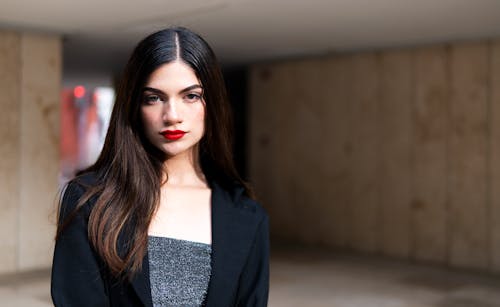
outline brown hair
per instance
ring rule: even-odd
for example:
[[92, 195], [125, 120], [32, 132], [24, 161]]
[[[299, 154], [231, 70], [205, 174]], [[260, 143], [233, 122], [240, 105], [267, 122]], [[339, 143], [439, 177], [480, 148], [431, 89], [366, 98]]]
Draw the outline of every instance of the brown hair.
[[[242, 185], [249, 197], [254, 195], [238, 175], [234, 165], [232, 154], [232, 127], [231, 112], [221, 71], [212, 49], [200, 36], [185, 28], [176, 27], [156, 32], [143, 39], [135, 48], [127, 64], [118, 91], [103, 149], [96, 163], [81, 173], [94, 172], [97, 177], [97, 184], [89, 188], [76, 207], [75, 212], [91, 197], [98, 196], [90, 214], [88, 225], [88, 234], [91, 244], [106, 264], [113, 275], [130, 277], [141, 268], [143, 257], [147, 250], [148, 228], [159, 203], [165, 155], [148, 142], [143, 131], [139, 109], [142, 89], [151, 73], [163, 64], [177, 60], [182, 60], [194, 70], [204, 89], [203, 93], [206, 104], [205, 134], [200, 142], [199, 151], [202, 170], [209, 181], [216, 181], [228, 190], [235, 185]], [[125, 252], [121, 253], [117, 248], [118, 238], [125, 235], [128, 243]], [[72, 215], [58, 223], [56, 240], [71, 219]]]

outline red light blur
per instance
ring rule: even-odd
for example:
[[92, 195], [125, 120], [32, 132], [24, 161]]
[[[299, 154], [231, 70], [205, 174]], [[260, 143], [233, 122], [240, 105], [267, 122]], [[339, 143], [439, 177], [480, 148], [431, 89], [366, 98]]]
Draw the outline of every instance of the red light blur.
[[74, 95], [76, 98], [80, 98], [84, 97], [85, 93], [85, 87], [81, 86], [76, 86], [73, 91]]

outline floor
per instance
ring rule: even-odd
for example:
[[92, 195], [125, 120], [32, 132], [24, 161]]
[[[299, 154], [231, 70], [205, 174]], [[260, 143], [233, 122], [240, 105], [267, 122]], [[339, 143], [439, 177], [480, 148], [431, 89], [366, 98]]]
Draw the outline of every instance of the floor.
[[500, 275], [496, 276], [462, 271], [454, 271], [439, 267], [410, 264], [406, 262], [363, 256], [357, 256], [321, 251], [309, 251], [288, 249], [273, 253], [271, 281], [270, 306], [275, 307], [307, 306], [312, 307], [476, 307], [489, 307], [500, 306]]
[[46, 270], [13, 275], [0, 275], [0, 306], [11, 307], [46, 307], [53, 306], [50, 297], [49, 289], [50, 285], [50, 272]]
[[[500, 306], [500, 276], [496, 276], [467, 272], [453, 271], [437, 267], [417, 265], [368, 257], [345, 255], [322, 251], [308, 251], [288, 248], [272, 252], [270, 307], [292, 307], [296, 306], [321, 307], [329, 306], [334, 307], [487, 307]], [[43, 307], [52, 306], [49, 291], [49, 271], [40, 271], [16, 275], [0, 275], [0, 306], [17, 307]]]

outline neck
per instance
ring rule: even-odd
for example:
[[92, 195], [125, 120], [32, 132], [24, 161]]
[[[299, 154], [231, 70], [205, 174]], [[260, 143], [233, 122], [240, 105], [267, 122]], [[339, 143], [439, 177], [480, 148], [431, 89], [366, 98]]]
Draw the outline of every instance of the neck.
[[189, 152], [184, 153], [168, 158], [164, 163], [163, 167], [168, 178], [165, 184], [171, 186], [205, 186], [207, 185], [205, 177], [202, 171], [197, 151], [194, 150]]

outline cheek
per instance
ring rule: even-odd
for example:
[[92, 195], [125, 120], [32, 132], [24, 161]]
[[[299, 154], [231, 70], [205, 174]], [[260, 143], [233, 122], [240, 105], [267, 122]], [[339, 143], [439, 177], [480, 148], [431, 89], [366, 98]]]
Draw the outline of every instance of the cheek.
[[193, 115], [195, 116], [193, 117], [195, 121], [201, 123], [204, 127], [205, 121], [205, 106], [201, 106], [203, 107], [198, 108], [197, 112]]
[[154, 125], [154, 120], [155, 122], [154, 115], [152, 112], [148, 112], [144, 110], [141, 110], [141, 117], [143, 128], [147, 131], [151, 129]]
[[202, 109], [198, 112], [197, 116], [197, 120], [202, 121], [204, 121], [205, 117], [205, 111], [206, 110]]

